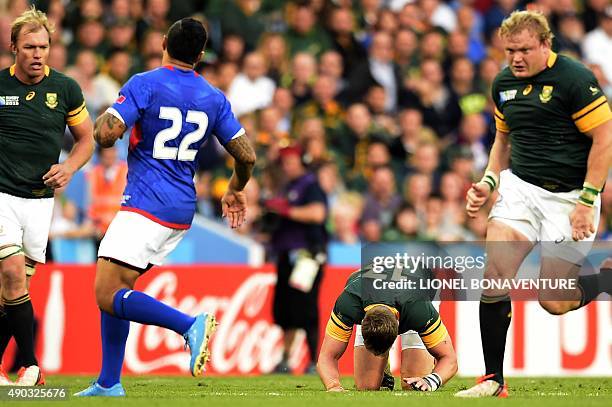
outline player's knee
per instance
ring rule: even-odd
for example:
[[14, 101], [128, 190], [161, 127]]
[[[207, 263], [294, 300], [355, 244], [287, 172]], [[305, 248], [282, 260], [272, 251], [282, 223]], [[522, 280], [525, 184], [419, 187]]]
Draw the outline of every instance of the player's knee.
[[96, 281], [95, 289], [96, 301], [98, 306], [101, 310], [113, 314], [113, 300], [114, 290], [107, 285]]
[[379, 390], [382, 382], [382, 377], [365, 377], [360, 378], [356, 377], [355, 380], [355, 386], [357, 390], [362, 391], [374, 391]]
[[0, 249], [0, 257], [2, 260], [0, 263], [0, 274], [2, 285], [4, 290], [12, 290], [17, 289], [19, 290], [25, 287], [26, 283], [26, 278], [24, 261], [21, 248], [17, 246], [11, 246]]
[[562, 315], [568, 312], [573, 309], [569, 301], [558, 301], [540, 300], [539, 302], [542, 307], [549, 313], [553, 315]]

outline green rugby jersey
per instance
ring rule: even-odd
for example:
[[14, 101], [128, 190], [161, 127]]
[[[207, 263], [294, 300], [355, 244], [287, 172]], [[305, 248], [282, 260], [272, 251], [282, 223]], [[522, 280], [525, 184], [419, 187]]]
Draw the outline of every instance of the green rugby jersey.
[[592, 72], [581, 63], [563, 55], [558, 55], [551, 51], [546, 68], [535, 76], [524, 79], [517, 79], [508, 68], [503, 69], [496, 77], [492, 86], [492, 96], [496, 106], [495, 117], [497, 130], [509, 133], [511, 148], [511, 171], [523, 180], [553, 192], [564, 192], [582, 188], [587, 169], [587, 161], [592, 142], [590, 138], [584, 134], [610, 119], [612, 115], [606, 98]]
[[435, 347], [446, 337], [447, 331], [437, 311], [429, 300], [425, 300], [422, 296], [423, 292], [407, 289], [390, 290], [386, 289], [374, 290], [363, 289], [365, 284], [371, 284], [371, 282], [364, 283], [363, 280], [368, 279], [380, 278], [382, 275], [374, 275], [357, 271], [350, 276], [343, 291], [336, 301], [326, 328], [326, 334], [342, 342], [348, 342], [352, 333], [353, 325], [360, 324], [368, 310], [375, 306], [382, 305], [387, 307], [397, 316], [399, 323], [399, 334], [404, 333], [409, 330], [413, 330], [417, 332], [427, 348]]
[[77, 82], [45, 65], [45, 76], [41, 82], [33, 85], [26, 85], [19, 81], [15, 75], [15, 65], [0, 71], [0, 192], [24, 198], [47, 198], [53, 196], [53, 189], [46, 187], [43, 182], [42, 177], [59, 158], [66, 125], [73, 126], [82, 123], [88, 116], [82, 92]]

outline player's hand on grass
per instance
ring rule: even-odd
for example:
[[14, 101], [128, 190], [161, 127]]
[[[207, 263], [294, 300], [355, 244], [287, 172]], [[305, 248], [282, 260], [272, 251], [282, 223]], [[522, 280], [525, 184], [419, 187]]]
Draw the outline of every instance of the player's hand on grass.
[[436, 373], [432, 373], [423, 377], [419, 377], [403, 378], [402, 380], [407, 384], [411, 386], [413, 390], [420, 391], [435, 391], [441, 386], [442, 382], [440, 376]]
[[60, 163], [52, 165], [48, 172], [43, 176], [43, 180], [45, 185], [54, 189], [62, 188], [68, 184], [74, 173], [73, 169], [64, 163]]
[[491, 189], [487, 183], [483, 182], [479, 182], [477, 183], [473, 183], [467, 193], [466, 198], [467, 202], [466, 207], [467, 215], [472, 218], [476, 217], [477, 213], [480, 209], [486, 202], [491, 194]]
[[570, 218], [570, 223], [572, 227], [572, 237], [574, 241], [579, 241], [589, 237], [596, 232], [594, 221], [594, 208], [578, 203], [569, 216]]
[[231, 228], [238, 228], [245, 222], [246, 218], [247, 200], [245, 191], [237, 191], [229, 188], [221, 199], [222, 209], [222, 216], [228, 219]]

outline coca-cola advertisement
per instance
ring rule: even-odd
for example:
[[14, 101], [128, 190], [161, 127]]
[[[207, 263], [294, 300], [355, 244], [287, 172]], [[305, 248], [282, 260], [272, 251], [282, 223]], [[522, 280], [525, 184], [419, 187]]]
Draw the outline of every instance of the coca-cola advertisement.
[[[260, 374], [270, 372], [282, 357], [282, 331], [272, 321], [272, 300], [276, 277], [273, 267], [254, 268], [234, 266], [207, 266], [162, 267], [151, 270], [139, 279], [136, 288], [189, 314], [205, 311], [215, 313], [220, 323], [211, 342], [211, 357], [206, 374], [231, 375]], [[513, 305], [513, 320], [508, 336], [506, 364], [509, 375], [608, 375], [611, 369], [610, 342], [612, 327], [612, 312], [609, 302], [600, 301], [560, 318], [553, 318], [540, 308], [537, 302], [518, 302]], [[31, 293], [38, 322], [37, 351], [43, 370], [49, 373], [76, 373], [95, 374], [100, 368], [100, 315], [95, 302], [93, 289], [95, 266], [48, 265], [39, 268], [31, 286]], [[126, 349], [124, 371], [128, 374], [188, 374], [189, 357], [184, 348], [184, 340], [180, 335], [162, 328], [132, 323]], [[483, 369], [478, 322], [478, 303], [443, 301], [438, 307], [459, 355], [459, 374], [477, 376]], [[334, 303], [353, 269], [329, 267], [325, 270], [320, 297], [321, 336]], [[292, 349], [290, 364], [297, 373], [303, 372], [308, 359], [304, 334], [298, 336]], [[352, 374], [352, 344], [340, 362], [341, 374]], [[396, 343], [390, 355], [391, 367], [397, 371], [399, 367], [399, 349]], [[11, 346], [5, 359], [9, 361], [14, 350]]]

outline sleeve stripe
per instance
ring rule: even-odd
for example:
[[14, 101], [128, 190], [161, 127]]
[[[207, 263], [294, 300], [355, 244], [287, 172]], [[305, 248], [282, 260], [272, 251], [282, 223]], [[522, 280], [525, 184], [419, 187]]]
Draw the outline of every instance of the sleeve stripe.
[[427, 336], [431, 334], [436, 331], [441, 324], [442, 322], [440, 317], [438, 317], [436, 321], [422, 332], [419, 333], [420, 336], [423, 337]]
[[81, 110], [85, 108], [86, 105], [84, 101], [80, 106], [73, 110], [68, 112], [67, 116], [73, 116], [79, 113], [80, 113]]
[[326, 329], [326, 334], [335, 339], [342, 342], [349, 342], [352, 333], [352, 329], [348, 331], [343, 330], [339, 328], [335, 323], [333, 323], [331, 317], [327, 324]]
[[244, 128], [241, 128], [240, 130], [236, 132], [236, 134], [229, 140], [233, 140], [245, 134], [245, 132]]
[[107, 113], [108, 113], [112, 115], [122, 122], [125, 126], [125, 121], [121, 115], [117, 110], [112, 107], [110, 107], [104, 112]]
[[333, 323], [341, 329], [347, 331], [352, 331], [352, 328], [343, 323], [332, 311], [330, 318]]
[[494, 111], [495, 115], [499, 117], [502, 120], [506, 119], [505, 118], [505, 117], [497, 107], [495, 107]]
[[580, 132], [585, 133], [589, 131], [612, 118], [612, 113], [608, 104], [604, 101], [600, 106], [590, 112], [586, 115], [574, 121], [576, 126]]
[[439, 344], [448, 336], [448, 332], [446, 328], [442, 322], [436, 330], [434, 335], [429, 336], [421, 338], [425, 346], [429, 349], [433, 348]]
[[84, 108], [80, 113], [75, 116], [68, 117], [67, 121], [66, 119], [66, 124], [69, 126], [75, 126], [81, 123], [86, 120], [89, 115], [89, 114], [86, 108]]
[[606, 102], [606, 97], [602, 95], [602, 96], [597, 99], [586, 106], [571, 116], [573, 120], [577, 120], [589, 113], [590, 111], [594, 110], [601, 105], [601, 104]]

